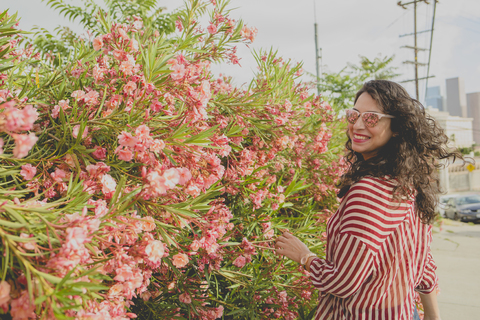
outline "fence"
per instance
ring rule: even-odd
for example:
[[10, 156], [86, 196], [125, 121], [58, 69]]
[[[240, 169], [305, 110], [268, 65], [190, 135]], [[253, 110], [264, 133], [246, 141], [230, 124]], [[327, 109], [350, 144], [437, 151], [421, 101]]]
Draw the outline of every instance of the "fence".
[[480, 157], [474, 158], [475, 162], [475, 168], [472, 172], [467, 169], [467, 164], [463, 165], [463, 161], [457, 161], [447, 167], [440, 170], [440, 182], [443, 190], [449, 193], [455, 192], [470, 191], [480, 191]]

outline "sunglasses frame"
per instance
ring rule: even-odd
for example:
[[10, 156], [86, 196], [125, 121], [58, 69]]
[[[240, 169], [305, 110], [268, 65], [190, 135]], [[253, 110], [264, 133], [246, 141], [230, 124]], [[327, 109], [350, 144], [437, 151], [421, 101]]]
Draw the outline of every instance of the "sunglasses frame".
[[[383, 114], [375, 112], [365, 112], [361, 113], [357, 110], [353, 109], [348, 109], [347, 108], [346, 113], [347, 122], [351, 124], [355, 124], [361, 116], [362, 118], [362, 120], [367, 127], [371, 127], [372, 128], [376, 126], [383, 117], [390, 118], [395, 118], [394, 116]], [[377, 122], [373, 125], [369, 125], [368, 122], [362, 116], [366, 114], [374, 114], [378, 116], [379, 118]], [[357, 113], [358, 115], [354, 122], [353, 123], [348, 120], [348, 112], [351, 111]]]

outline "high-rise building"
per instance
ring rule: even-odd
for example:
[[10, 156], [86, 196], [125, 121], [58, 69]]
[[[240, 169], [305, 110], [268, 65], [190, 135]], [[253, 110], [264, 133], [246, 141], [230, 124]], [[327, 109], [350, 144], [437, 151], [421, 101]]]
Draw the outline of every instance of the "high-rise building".
[[471, 93], [467, 94], [467, 101], [468, 117], [474, 118], [473, 119], [472, 129], [473, 131], [473, 139], [476, 145], [480, 145], [480, 92], [473, 92], [475, 93]]
[[466, 118], [468, 116], [467, 111], [467, 107], [466, 96], [464, 86], [464, 82], [462, 78], [457, 77], [455, 78], [451, 78], [446, 80], [446, 93], [447, 97], [446, 110], [449, 114], [453, 116], [457, 116]]
[[443, 98], [441, 95], [440, 86], [436, 86], [434, 87], [429, 87], [427, 88], [426, 97], [426, 103], [425, 107], [429, 107], [430, 106], [440, 111], [444, 111]]

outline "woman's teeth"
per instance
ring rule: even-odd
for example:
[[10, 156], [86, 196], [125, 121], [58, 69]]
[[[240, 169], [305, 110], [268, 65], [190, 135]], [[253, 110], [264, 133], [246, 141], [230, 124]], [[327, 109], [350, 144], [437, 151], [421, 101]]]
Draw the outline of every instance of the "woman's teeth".
[[365, 140], [370, 139], [370, 137], [364, 136], [354, 135], [355, 140], [356, 139]]

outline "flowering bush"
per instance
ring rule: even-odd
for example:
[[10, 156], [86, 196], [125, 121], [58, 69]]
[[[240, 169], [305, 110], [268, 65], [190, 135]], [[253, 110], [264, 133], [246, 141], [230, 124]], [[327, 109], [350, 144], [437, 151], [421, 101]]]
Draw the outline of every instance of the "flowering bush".
[[[96, 12], [97, 26], [93, 39], [79, 39], [70, 43], [69, 57], [58, 57], [29, 45], [21, 47], [21, 37], [15, 28], [16, 18], [2, 13], [0, 43], [3, 62], [0, 77], [0, 128], [1, 160], [0, 219], [1, 255], [0, 308], [15, 319], [41, 318], [110, 319], [142, 318], [175, 319], [306, 318], [315, 305], [315, 294], [304, 271], [291, 261], [285, 261], [274, 254], [272, 242], [280, 230], [288, 229], [309, 243], [321, 255], [325, 238], [325, 223], [337, 204], [334, 185], [344, 166], [336, 154], [342, 151], [340, 135], [344, 124], [336, 121], [334, 113], [328, 105], [308, 92], [309, 88], [297, 80], [301, 73], [301, 65], [293, 65], [273, 52], [257, 52], [258, 72], [247, 88], [235, 88], [227, 76], [214, 77], [210, 69], [211, 63], [222, 61], [239, 64], [234, 43], [254, 41], [257, 30], [229, 17], [224, 0], [210, 3], [192, 1], [175, 14], [175, 32], [168, 34], [158, 31], [152, 21], [137, 15], [118, 23], [113, 15], [100, 11]], [[204, 30], [198, 21], [199, 15], [210, 10], [210, 21]]]

